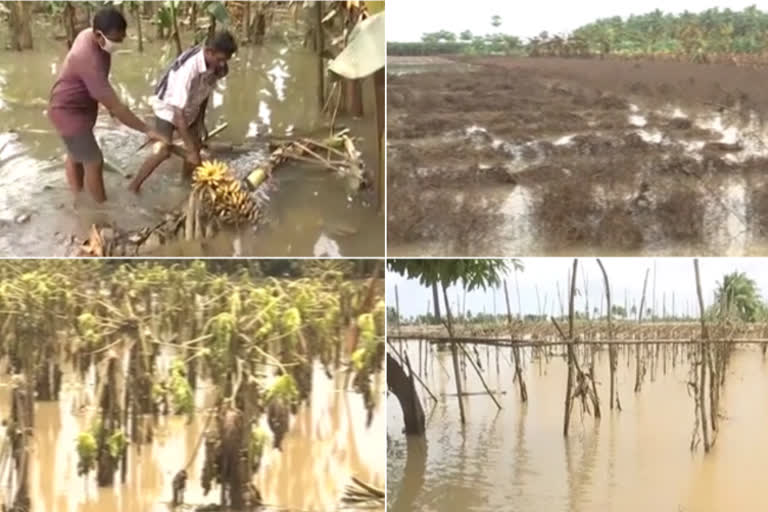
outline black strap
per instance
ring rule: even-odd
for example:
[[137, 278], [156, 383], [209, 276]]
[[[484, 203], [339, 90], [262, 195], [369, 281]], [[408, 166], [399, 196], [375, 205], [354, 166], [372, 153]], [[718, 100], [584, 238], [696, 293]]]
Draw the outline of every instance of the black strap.
[[188, 60], [196, 55], [202, 50], [202, 46], [195, 46], [190, 48], [177, 57], [166, 71], [158, 83], [155, 89], [155, 94], [159, 99], [163, 99], [167, 90], [169, 76], [172, 71], [176, 71], [182, 67]]

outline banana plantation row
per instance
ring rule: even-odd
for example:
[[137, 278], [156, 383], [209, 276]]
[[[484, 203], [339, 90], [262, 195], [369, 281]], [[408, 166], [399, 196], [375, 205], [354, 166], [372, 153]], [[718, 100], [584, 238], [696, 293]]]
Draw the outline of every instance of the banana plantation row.
[[752, 6], [739, 11], [714, 8], [698, 13], [667, 14], [658, 9], [646, 14], [600, 19], [578, 28], [569, 34], [551, 34], [545, 31], [525, 42], [519, 37], [501, 32], [502, 19], [495, 15], [490, 21], [496, 32], [478, 36], [467, 30], [457, 34], [444, 30], [424, 34], [420, 43], [393, 42], [388, 44], [388, 54], [393, 55], [477, 54], [526, 54], [530, 56], [582, 57], [614, 55], [665, 58], [681, 58], [701, 62], [729, 58], [735, 61], [768, 54], [768, 13]]
[[[251, 485], [267, 436], [257, 425], [264, 414], [278, 448], [298, 405], [310, 397], [313, 364], [321, 363], [328, 374], [341, 369], [364, 400], [370, 421], [375, 399], [371, 378], [383, 365], [384, 307], [382, 297], [381, 263], [363, 264], [328, 262], [308, 264], [304, 272], [316, 277], [280, 278], [264, 276], [259, 262], [212, 262], [215, 272], [204, 261], [149, 263], [31, 260], [0, 262], [0, 356], [8, 360], [13, 402], [7, 427], [16, 476], [11, 511], [28, 510], [30, 498], [27, 488], [28, 450], [34, 422], [34, 400], [58, 400], [64, 374], [85, 385], [94, 373], [96, 406], [89, 426], [77, 436], [78, 472], [88, 479], [93, 472], [100, 487], [114, 485], [118, 470], [125, 481], [129, 445], [152, 442], [152, 426], [160, 414], [196, 414], [194, 395], [203, 380], [214, 387], [214, 408], [206, 411], [205, 462], [201, 485], [207, 491], [219, 483], [222, 503], [239, 510], [253, 503], [258, 494]], [[170, 468], [182, 484], [192, 460], [182, 466]], [[160, 370], [159, 358], [171, 356], [170, 372]]]

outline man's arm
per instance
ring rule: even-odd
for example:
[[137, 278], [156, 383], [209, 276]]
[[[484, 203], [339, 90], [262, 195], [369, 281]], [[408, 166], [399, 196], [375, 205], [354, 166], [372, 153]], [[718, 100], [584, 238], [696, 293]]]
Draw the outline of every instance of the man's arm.
[[144, 122], [131, 112], [129, 108], [120, 101], [114, 93], [110, 96], [106, 96], [99, 100], [98, 101], [104, 105], [112, 115], [116, 118], [123, 124], [133, 129], [143, 133], [147, 133], [151, 130]]
[[93, 99], [100, 103], [115, 117], [123, 124], [133, 129], [146, 134], [151, 138], [170, 143], [166, 138], [154, 132], [123, 103], [118, 98], [107, 78], [107, 77], [93, 68], [86, 68], [85, 72], [81, 73], [81, 77], [89, 93]]

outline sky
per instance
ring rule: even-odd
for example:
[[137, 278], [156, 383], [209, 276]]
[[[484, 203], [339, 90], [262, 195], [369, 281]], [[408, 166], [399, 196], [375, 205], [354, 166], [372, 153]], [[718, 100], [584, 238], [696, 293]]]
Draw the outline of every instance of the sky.
[[763, 10], [768, 10], [768, 0], [630, 0], [538, 0], [523, 3], [512, 0], [474, 0], [470, 2], [452, 2], [444, 0], [390, 0], [387, 4], [387, 41], [418, 41], [424, 32], [433, 32], [444, 29], [456, 33], [469, 29], [475, 34], [483, 34], [497, 31], [490, 24], [491, 16], [498, 15], [502, 17], [502, 24], [498, 31], [526, 38], [534, 36], [545, 30], [551, 33], [567, 33], [598, 18], [647, 13], [658, 8], [665, 12], [679, 13], [686, 10], [697, 12], [713, 7], [741, 10], [753, 4]]
[[[624, 293], [628, 293], [630, 309], [634, 301], [639, 305], [646, 268], [650, 270], [646, 299], [648, 307], [652, 307], [654, 261], [656, 265], [656, 311], [662, 312], [662, 296], [666, 291], [667, 313], [671, 312], [672, 291], [675, 293], [676, 311], [679, 315], [688, 306], [692, 314], [698, 314], [693, 262], [691, 258], [603, 258], [603, 262], [610, 282], [613, 304], [624, 306]], [[565, 297], [567, 276], [573, 260], [569, 258], [523, 258], [524, 271], [517, 273], [523, 314], [538, 314], [540, 301], [542, 306], [547, 295], [546, 313], [560, 315], [560, 307], [557, 297], [558, 282], [561, 295]], [[768, 292], [768, 258], [703, 258], [699, 260], [704, 300], [711, 303], [716, 284], [726, 274], [736, 270], [744, 272], [756, 282], [764, 298]], [[398, 289], [401, 316], [409, 317], [424, 313], [432, 296], [431, 291], [412, 280], [407, 280], [400, 275], [388, 272], [386, 278], [386, 306], [395, 306], [395, 285]], [[575, 310], [584, 312], [585, 300], [582, 270], [586, 270], [590, 310], [600, 306], [604, 287], [601, 272], [594, 258], [579, 259], [579, 273], [576, 285], [582, 295], [575, 298]], [[493, 291], [477, 290], [466, 294], [466, 309], [476, 313], [481, 312], [494, 313]], [[507, 278], [512, 312], [516, 315], [518, 307], [514, 276], [510, 274]], [[449, 299], [455, 312], [457, 300], [465, 301], [458, 287], [449, 290]], [[501, 288], [496, 294], [496, 310], [498, 314], [505, 314], [504, 292]], [[538, 286], [539, 300], [535, 293]]]

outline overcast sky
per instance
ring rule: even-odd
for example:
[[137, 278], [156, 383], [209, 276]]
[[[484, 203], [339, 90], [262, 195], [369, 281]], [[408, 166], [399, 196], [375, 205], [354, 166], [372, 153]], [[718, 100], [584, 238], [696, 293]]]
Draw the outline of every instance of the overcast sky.
[[[684, 310], [688, 301], [691, 313], [698, 313], [693, 264], [691, 258], [604, 258], [603, 262], [610, 280], [613, 304], [623, 305], [625, 290], [628, 294], [630, 308], [634, 299], [639, 305], [646, 268], [651, 268], [647, 293], [648, 308], [652, 306], [653, 276], [653, 266], [656, 261], [656, 283], [657, 311], [662, 313], [662, 295], [666, 291], [667, 313], [671, 312], [671, 297], [674, 290], [677, 314]], [[560, 314], [557, 292], [558, 280], [561, 294], [565, 297], [567, 275], [572, 263], [571, 258], [523, 258], [524, 270], [518, 273], [518, 278], [523, 314], [538, 314], [537, 287], [542, 305], [547, 295], [547, 314]], [[702, 258], [700, 262], [702, 285], [705, 300], [711, 303], [716, 282], [721, 280], [723, 275], [737, 270], [743, 272], [756, 281], [763, 296], [768, 292], [768, 258]], [[388, 272], [386, 282], [386, 300], [388, 306], [395, 306], [395, 286], [397, 285], [402, 316], [408, 317], [424, 313], [431, 298], [431, 291], [419, 285], [417, 281], [407, 280], [399, 275]], [[602, 276], [594, 258], [579, 259], [579, 274], [577, 280], [577, 287], [581, 293], [584, 288], [582, 269], [587, 272], [590, 310], [599, 307], [603, 291]], [[494, 308], [493, 291], [480, 291], [469, 292], [466, 297], [466, 308], [474, 313], [483, 312], [492, 313]], [[508, 281], [512, 311], [516, 315], [518, 307], [514, 276], [509, 275]], [[496, 308], [498, 315], [506, 312], [503, 289], [496, 292]], [[458, 289], [450, 289], [449, 298], [454, 308], [459, 293]], [[584, 295], [576, 297], [576, 310], [584, 311]]]
[[483, 34], [496, 31], [490, 24], [491, 16], [498, 15], [502, 18], [501, 32], [524, 37], [532, 37], [545, 30], [551, 33], [566, 33], [598, 18], [647, 13], [658, 8], [665, 12], [679, 13], [686, 10], [697, 12], [713, 7], [741, 10], [754, 4], [763, 10], [768, 10], [768, 0], [630, 0], [590, 0], [584, 1], [562, 0], [537, 0], [526, 2], [503, 0], [474, 0], [470, 2], [454, 2], [443, 0], [390, 0], [387, 4], [387, 41], [418, 41], [424, 32], [433, 32], [443, 29], [458, 33], [469, 28], [474, 34]]

